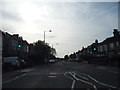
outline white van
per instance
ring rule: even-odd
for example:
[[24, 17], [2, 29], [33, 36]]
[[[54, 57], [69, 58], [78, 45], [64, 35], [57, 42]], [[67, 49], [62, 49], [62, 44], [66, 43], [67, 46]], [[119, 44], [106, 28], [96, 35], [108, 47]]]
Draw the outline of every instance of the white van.
[[17, 57], [7, 57], [3, 58], [3, 63], [10, 63], [12, 65], [19, 66], [19, 58]]
[[[19, 57], [5, 57], [7, 58], [3, 58], [3, 63], [9, 63], [14, 66], [19, 66], [20, 64], [23, 65], [27, 65], [27, 63], [22, 59], [17, 58]], [[19, 60], [20, 60], [20, 61], [19, 62]]]

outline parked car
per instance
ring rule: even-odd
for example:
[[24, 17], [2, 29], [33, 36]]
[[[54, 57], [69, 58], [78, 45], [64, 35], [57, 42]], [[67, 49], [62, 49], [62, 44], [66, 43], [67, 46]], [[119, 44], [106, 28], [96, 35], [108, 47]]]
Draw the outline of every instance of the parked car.
[[55, 59], [51, 59], [50, 58], [49, 63], [55, 63], [57, 61]]
[[27, 66], [27, 63], [24, 61], [26, 60], [20, 59], [17, 57], [6, 57], [5, 58], [4, 57], [2, 62], [3, 66], [3, 71], [7, 71], [16, 70], [20, 67], [23, 68]]
[[20, 64], [19, 63], [19, 58], [17, 57], [7, 57], [3, 58], [3, 62], [2, 60], [3, 66], [3, 70], [5, 70], [10, 71], [8, 70], [13, 70], [17, 69]]

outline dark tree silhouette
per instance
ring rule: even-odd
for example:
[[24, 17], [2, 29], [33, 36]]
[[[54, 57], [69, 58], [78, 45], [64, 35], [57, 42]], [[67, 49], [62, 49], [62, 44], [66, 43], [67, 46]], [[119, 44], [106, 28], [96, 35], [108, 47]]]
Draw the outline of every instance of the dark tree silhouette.
[[69, 58], [68, 55], [65, 55], [64, 58], [66, 60], [70, 59]]
[[[31, 53], [30, 56], [32, 60], [35, 64], [44, 64], [44, 63], [47, 63], [50, 58], [55, 57], [54, 55], [55, 55], [56, 51], [54, 48], [52, 48], [47, 43], [44, 43], [44, 41], [41, 41], [39, 40], [38, 41], [32, 44], [31, 52], [30, 52]], [[54, 54], [54, 55], [53, 55]]]

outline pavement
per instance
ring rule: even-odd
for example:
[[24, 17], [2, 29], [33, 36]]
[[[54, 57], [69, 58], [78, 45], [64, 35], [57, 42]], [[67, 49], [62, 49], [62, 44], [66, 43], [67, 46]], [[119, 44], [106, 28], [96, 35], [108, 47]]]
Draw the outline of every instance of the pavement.
[[17, 71], [6, 72], [2, 74], [2, 83], [4, 83], [8, 82], [13, 79], [25, 73], [24, 71], [20, 71], [20, 72], [16, 70]]
[[28, 67], [30, 68], [21, 69], [20, 73], [18, 70], [6, 72], [2, 73], [2, 82], [3, 84], [11, 81], [12, 80], [17, 78], [18, 77], [19, 77], [24, 74], [28, 72], [33, 70], [33, 69], [37, 67]]

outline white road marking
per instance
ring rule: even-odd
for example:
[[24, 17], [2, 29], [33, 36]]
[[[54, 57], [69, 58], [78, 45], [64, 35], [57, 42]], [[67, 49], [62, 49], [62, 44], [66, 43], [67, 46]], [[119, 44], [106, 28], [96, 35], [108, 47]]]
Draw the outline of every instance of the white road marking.
[[48, 74], [52, 75], [62, 74], [64, 73], [60, 73], [52, 72]]
[[23, 76], [26, 75], [25, 73], [21, 75], [16, 77], [17, 78], [11, 79], [14, 80]]
[[100, 82], [94, 78], [87, 74], [81, 73], [80, 74], [88, 76], [90, 78], [96, 82], [102, 85], [107, 86], [113, 88], [117, 88], [117, 87], [110, 85], [103, 83]]
[[72, 78], [67, 76], [66, 74], [70, 72], [67, 72], [63, 75], [72, 80], [73, 80], [71, 88], [71, 90], [73, 90], [75, 85], [75, 80]]
[[48, 76], [49, 78], [53, 78], [57, 76]]
[[80, 80], [74, 76], [76, 75], [70, 72], [68, 73], [71, 74], [76, 80]]
[[[83, 82], [93, 86], [95, 90], [97, 90], [97, 89], [95, 85], [89, 82], [83, 80], [76, 77], [75, 75], [78, 75], [74, 72], [66, 72], [64, 75], [69, 78], [73, 80], [76, 79], [74, 80], [79, 80]], [[82, 75], [77, 74], [79, 75], [79, 76], [87, 80], [89, 79], [83, 76], [80, 76], [83, 75], [87, 76], [93, 80], [97, 83], [102, 84], [100, 85], [106, 86], [112, 88], [117, 88], [117, 87], [110, 85], [100, 82], [94, 78], [87, 74], [81, 73], [80, 74]], [[65, 75], [68, 73], [74, 77], [72, 78], [71, 78]], [[113, 73], [117, 73], [119, 72], [115, 72]], [[73, 84], [73, 86], [74, 86], [74, 85]], [[120, 88], [119, 87], [119, 89], [120, 89]]]
[[97, 87], [94, 85], [93, 84], [94, 89], [97, 90]]
[[88, 82], [81, 79], [79, 79], [75, 76], [76, 74], [72, 72], [69, 72], [69, 74], [73, 76], [75, 79], [74, 81], [73, 79], [73, 83], [72, 86], [73, 84], [72, 89], [73, 89], [74, 84], [75, 86], [75, 80], [79, 81], [77, 80], [79, 80], [83, 82], [93, 86], [95, 90], [97, 90], [96, 86], [93, 84]]
[[117, 87], [110, 85], [103, 83], [100, 82], [95, 79], [89, 75], [87, 75], [87, 76], [96, 82], [102, 85], [107, 86], [113, 88], [117, 88]]
[[9, 80], [2, 82], [2, 84], [8, 83], [17, 79], [18, 78], [22, 77], [23, 76], [27, 74], [25, 73], [21, 75]]
[[67, 73], [64, 73], [65, 76], [68, 72], [65, 72]]
[[76, 76], [70, 73], [76, 80], [79, 80], [90, 85], [94, 85], [93, 84], [88, 82], [81, 79], [79, 79], [76, 77], [74, 77]]
[[72, 85], [71, 89], [73, 90], [75, 85], [75, 81], [74, 79]]
[[94, 89], [97, 90], [96, 86], [95, 85], [91, 83], [78, 78], [75, 76], [75, 72], [74, 74], [70, 72], [69, 72], [77, 81], [80, 80], [80, 81], [88, 84], [93, 86]]
[[116, 73], [114, 74], [119, 74], [120, 72], [112, 71], [107, 71], [109, 72]]
[[87, 76], [87, 74], [81, 73], [79, 74]]
[[63, 75], [70, 79], [75, 80], [73, 78], [69, 77], [65, 74], [69, 73], [67, 72]]
[[53, 72], [51, 73], [48, 74], [58, 74]]
[[78, 74], [78, 76], [86, 80], [87, 80], [89, 79], [85, 77]]
[[99, 83], [99, 81], [98, 81], [89, 75], [87, 75], [87, 76], [96, 82]]

